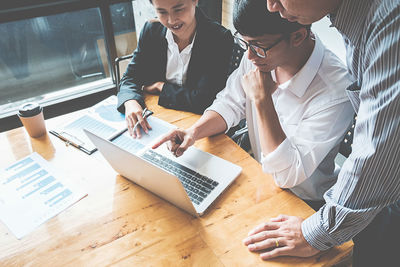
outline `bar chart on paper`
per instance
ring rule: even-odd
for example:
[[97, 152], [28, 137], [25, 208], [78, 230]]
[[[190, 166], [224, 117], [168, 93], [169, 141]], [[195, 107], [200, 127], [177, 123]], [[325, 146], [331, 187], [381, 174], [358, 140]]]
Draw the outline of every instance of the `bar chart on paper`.
[[35, 228], [82, 198], [87, 195], [76, 185], [70, 183], [67, 184], [51, 170], [49, 163], [35, 152], [27, 157], [0, 171], [0, 219], [15, 235], [19, 239], [34, 230]]

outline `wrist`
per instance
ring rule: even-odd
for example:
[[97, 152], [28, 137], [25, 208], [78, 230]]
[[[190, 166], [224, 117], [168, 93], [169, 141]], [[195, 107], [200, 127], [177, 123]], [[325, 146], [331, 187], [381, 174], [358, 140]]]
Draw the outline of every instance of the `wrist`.
[[258, 98], [253, 99], [253, 102], [257, 108], [260, 107], [267, 105], [265, 104], [269, 104], [273, 103], [272, 100], [272, 99], [271, 95], [265, 95], [261, 96], [256, 97]]
[[164, 84], [166, 83], [163, 82], [159, 82], [158, 88], [160, 93], [162, 92]]
[[137, 100], [131, 99], [132, 100], [128, 100], [124, 102], [124, 105], [125, 109], [132, 107], [133, 107], [139, 104]]
[[196, 141], [198, 139], [199, 133], [199, 128], [197, 127], [193, 126], [191, 127], [186, 130], [187, 132], [193, 139], [194, 140]]

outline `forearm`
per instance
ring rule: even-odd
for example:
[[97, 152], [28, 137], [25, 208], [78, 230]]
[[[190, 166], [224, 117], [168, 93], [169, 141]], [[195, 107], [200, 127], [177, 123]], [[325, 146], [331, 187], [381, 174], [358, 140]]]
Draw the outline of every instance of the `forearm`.
[[214, 111], [209, 111], [205, 112], [197, 122], [191, 126], [191, 127], [187, 130], [192, 132], [195, 139], [196, 140], [202, 139], [202, 138], [214, 135], [225, 132], [227, 128], [226, 122], [225, 121], [221, 115]]
[[[217, 85], [223, 83], [215, 83], [203, 82], [206, 81], [216, 81], [216, 79], [211, 77], [203, 78], [201, 85], [189, 87], [186, 85], [181, 86], [168, 82], [165, 83], [160, 94], [158, 104], [164, 107], [192, 112], [198, 114], [203, 114], [206, 108], [210, 106], [215, 98], [217, 93], [223, 88], [223, 85]], [[226, 78], [226, 75], [222, 76]]]
[[286, 135], [282, 128], [277, 114], [271, 96], [267, 96], [263, 99], [256, 99], [254, 102], [256, 109], [257, 116], [258, 130], [260, 138], [260, 142], [263, 154], [267, 155], [273, 151], [286, 139]]

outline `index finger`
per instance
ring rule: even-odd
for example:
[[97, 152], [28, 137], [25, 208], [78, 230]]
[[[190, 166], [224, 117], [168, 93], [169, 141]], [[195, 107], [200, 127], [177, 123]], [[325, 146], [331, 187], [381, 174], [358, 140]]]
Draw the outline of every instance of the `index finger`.
[[171, 131], [165, 135], [159, 140], [154, 144], [153, 143], [152, 149], [156, 149], [157, 148], [164, 143], [173, 139], [175, 135], [175, 130], [174, 130], [172, 131]]

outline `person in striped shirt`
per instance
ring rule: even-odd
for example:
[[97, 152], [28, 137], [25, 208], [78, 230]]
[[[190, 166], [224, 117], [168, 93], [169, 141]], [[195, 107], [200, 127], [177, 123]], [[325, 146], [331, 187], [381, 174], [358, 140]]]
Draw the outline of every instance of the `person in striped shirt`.
[[262, 259], [268, 259], [285, 255], [306, 257], [353, 239], [355, 245], [353, 251], [353, 266], [398, 266], [397, 254], [400, 237], [400, 84], [400, 0], [266, 0], [269, 12], [278, 12], [286, 19], [304, 24], [311, 24], [328, 14], [333, 25], [342, 35], [346, 45], [349, 73], [356, 79], [356, 83], [349, 87], [348, 95], [357, 114], [357, 118], [351, 155], [345, 162], [335, 185], [326, 192], [324, 196], [326, 203], [319, 211], [305, 220], [294, 216], [282, 215], [254, 228], [244, 240], [250, 251], [260, 251]]

